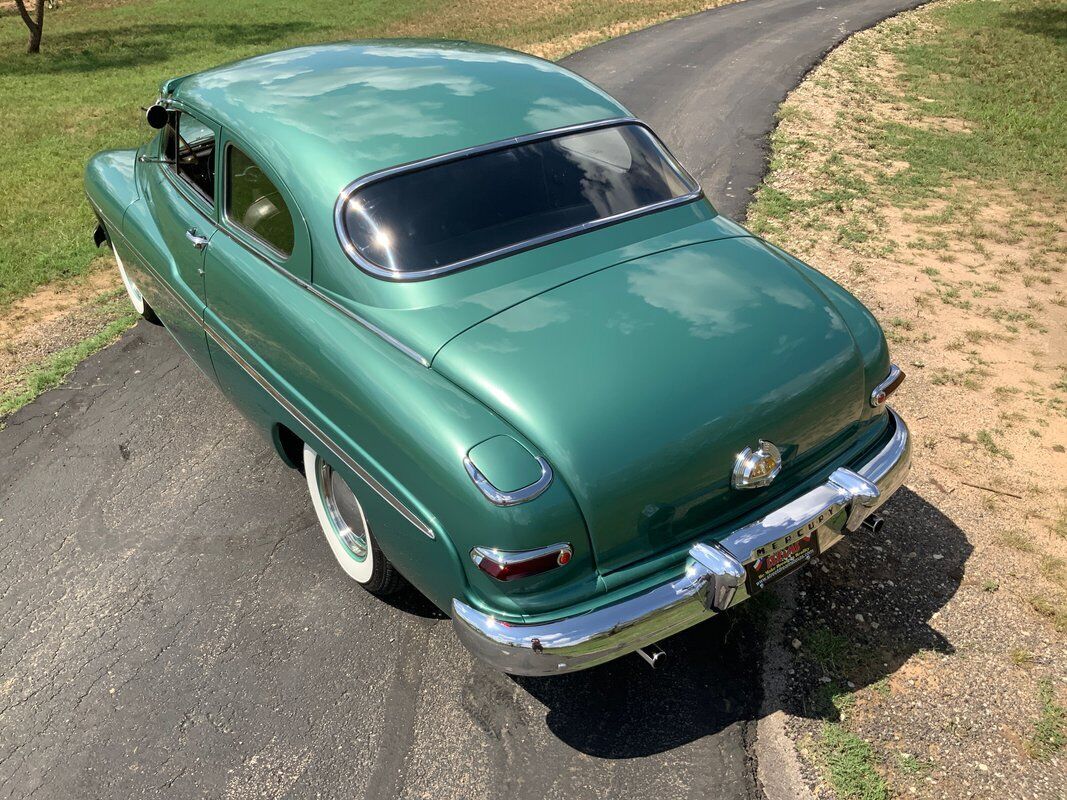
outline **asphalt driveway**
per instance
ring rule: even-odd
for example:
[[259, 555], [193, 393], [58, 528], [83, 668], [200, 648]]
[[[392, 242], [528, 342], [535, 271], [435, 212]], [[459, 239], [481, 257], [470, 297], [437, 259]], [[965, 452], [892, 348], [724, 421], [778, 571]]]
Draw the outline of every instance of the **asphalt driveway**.
[[[447, 621], [414, 592], [387, 606], [344, 578], [317, 528], [301, 475], [284, 468], [266, 444], [181, 353], [165, 331], [143, 324], [77, 369], [67, 387], [51, 392], [10, 419], [0, 441], [0, 798], [257, 797], [613, 798], [758, 797], [750, 751], [757, 706], [759, 633], [750, 613], [721, 617], [669, 641], [669, 669], [656, 674], [635, 657], [555, 680], [511, 679], [473, 662], [453, 638]], [[607, 42], [564, 61], [611, 91], [656, 128], [722, 211], [740, 218], [762, 171], [765, 143], [776, 105], [823, 52], [849, 33], [918, 3], [881, 0], [750, 0]]]

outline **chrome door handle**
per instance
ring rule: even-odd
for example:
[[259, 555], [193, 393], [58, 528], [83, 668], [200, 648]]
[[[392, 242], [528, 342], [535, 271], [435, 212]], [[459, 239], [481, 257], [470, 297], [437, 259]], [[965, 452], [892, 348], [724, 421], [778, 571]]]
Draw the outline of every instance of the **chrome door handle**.
[[203, 250], [209, 245], [209, 239], [198, 235], [195, 228], [186, 231], [185, 236], [196, 250]]

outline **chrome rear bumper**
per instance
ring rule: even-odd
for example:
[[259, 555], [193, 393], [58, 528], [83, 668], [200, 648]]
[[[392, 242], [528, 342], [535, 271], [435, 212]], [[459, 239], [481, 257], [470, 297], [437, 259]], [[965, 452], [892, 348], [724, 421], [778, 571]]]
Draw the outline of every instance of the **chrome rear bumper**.
[[821, 551], [855, 530], [902, 485], [910, 468], [911, 444], [907, 426], [896, 412], [888, 408], [894, 430], [888, 443], [869, 461], [857, 470], [838, 468], [826, 482], [758, 520], [731, 533], [719, 542], [699, 542], [690, 549], [686, 567], [681, 576], [639, 595], [587, 613], [538, 624], [505, 623], [458, 600], [453, 600], [453, 625], [458, 637], [473, 654], [500, 670], [514, 674], [542, 676], [575, 671], [599, 664], [670, 636], [746, 599], [744, 564], [753, 558], [754, 551], [806, 526], [817, 532]]

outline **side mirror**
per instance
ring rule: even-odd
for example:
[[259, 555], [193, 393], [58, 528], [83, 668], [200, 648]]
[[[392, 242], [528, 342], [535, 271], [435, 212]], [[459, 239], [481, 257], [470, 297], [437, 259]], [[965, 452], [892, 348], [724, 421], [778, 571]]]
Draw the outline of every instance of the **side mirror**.
[[150, 127], [157, 129], [161, 129], [166, 126], [168, 118], [168, 110], [162, 105], [158, 104], [154, 104], [146, 109], [146, 120]]

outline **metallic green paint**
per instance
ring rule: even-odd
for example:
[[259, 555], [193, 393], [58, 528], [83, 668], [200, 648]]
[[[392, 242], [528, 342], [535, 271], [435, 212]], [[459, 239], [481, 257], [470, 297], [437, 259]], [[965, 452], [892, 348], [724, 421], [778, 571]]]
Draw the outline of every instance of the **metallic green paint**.
[[872, 413], [863, 359], [843, 318], [822, 292], [755, 238], [735, 238], [664, 251], [612, 267], [544, 293], [492, 317], [446, 344], [433, 365], [533, 440], [575, 494], [588, 525], [599, 567], [608, 572], [698, 536], [715, 522], [774, 499], [791, 486], [787, 479], [760, 491], [736, 491], [729, 484], [735, 454], [765, 438], [783, 450], [785, 469], [793, 478], [831, 467], [834, 454], [857, 435]]
[[541, 469], [533, 454], [510, 436], [498, 435], [478, 444], [469, 451], [468, 457], [474, 465], [494, 487], [503, 492], [512, 492], [535, 483], [541, 476]]
[[[379, 281], [354, 267], [340, 249], [333, 226], [333, 204], [342, 188], [361, 174], [407, 161], [549, 128], [628, 115], [623, 107], [584, 80], [552, 64], [506, 50], [456, 43], [367, 42], [299, 48], [166, 82], [163, 92], [171, 106], [193, 112], [218, 132], [215, 206], [202, 203], [164, 166], [135, 159], [159, 154], [159, 136], [139, 151], [101, 152], [86, 167], [86, 192], [140, 289], [184, 350], [281, 451], [283, 428], [313, 446], [356, 492], [386, 556], [439, 607], [448, 610], [453, 598], [509, 621], [542, 620], [589, 610], [652, 585], [680, 566], [693, 539], [718, 537], [826, 478], [833, 467], [853, 463], [887, 433], [886, 417], [865, 404], [868, 393], [889, 371], [885, 340], [870, 314], [839, 286], [723, 218], [703, 199], [532, 249], [465, 271], [414, 284]], [[221, 216], [223, 153], [231, 140], [249, 154], [279, 188], [293, 215], [297, 244], [281, 261]], [[575, 550], [568, 566], [517, 581], [498, 582], [478, 570], [467, 555], [474, 545], [521, 551], [563, 541]], [[551, 486], [534, 501], [506, 508], [491, 505], [467, 476], [461, 460], [472, 448], [485, 473], [504, 484], [525, 482], [533, 456], [546, 456], [556, 472]], [[734, 453], [760, 437], [775, 440], [787, 457], [784, 472], [769, 489], [740, 493], [727, 489]], [[190, 226], [210, 242], [197, 251], [183, 237]]]

